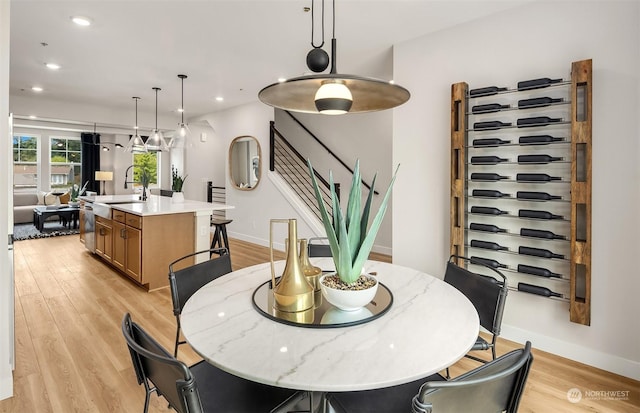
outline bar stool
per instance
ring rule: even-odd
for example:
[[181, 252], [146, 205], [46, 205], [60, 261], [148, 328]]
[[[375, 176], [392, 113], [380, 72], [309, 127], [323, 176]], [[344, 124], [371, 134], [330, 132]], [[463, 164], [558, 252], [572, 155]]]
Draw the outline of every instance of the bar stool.
[[[230, 253], [228, 238], [226, 229], [226, 225], [232, 222], [232, 219], [224, 219], [220, 220], [216, 219], [211, 219], [211, 225], [215, 226], [215, 230], [210, 249], [222, 248], [226, 248]], [[221, 252], [217, 254], [222, 255]]]

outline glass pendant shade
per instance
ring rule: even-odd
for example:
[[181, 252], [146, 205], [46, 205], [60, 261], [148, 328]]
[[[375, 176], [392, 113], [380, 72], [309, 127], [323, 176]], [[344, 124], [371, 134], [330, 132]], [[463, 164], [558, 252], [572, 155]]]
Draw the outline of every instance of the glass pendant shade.
[[154, 129], [147, 140], [146, 145], [147, 152], [157, 152], [166, 151], [169, 149], [164, 137], [163, 133], [157, 129]]
[[130, 138], [128, 143], [125, 149], [126, 152], [137, 153], [143, 153], [147, 152], [144, 142], [138, 133], [138, 115], [137, 104], [140, 97], [133, 97], [136, 103], [135, 106], [135, 118], [134, 135]]
[[189, 129], [187, 124], [185, 123], [180, 123], [177, 131], [177, 135], [182, 138], [183, 138], [187, 137], [189, 133]]
[[335, 115], [347, 113], [351, 108], [353, 101], [352, 95], [345, 83], [339, 80], [330, 80], [326, 81], [323, 81], [321, 86], [316, 93], [314, 99], [317, 110], [322, 114]]
[[138, 135], [137, 130], [135, 134], [135, 135], [130, 138], [129, 142], [125, 148], [125, 151], [135, 153], [146, 153], [147, 151], [144, 142], [140, 136]]
[[155, 127], [152, 131], [145, 144], [146, 152], [153, 152], [168, 151], [169, 147], [166, 142], [164, 138], [164, 134], [159, 130], [157, 125], [158, 105], [158, 91], [162, 89], [156, 87], [152, 88], [155, 92]]

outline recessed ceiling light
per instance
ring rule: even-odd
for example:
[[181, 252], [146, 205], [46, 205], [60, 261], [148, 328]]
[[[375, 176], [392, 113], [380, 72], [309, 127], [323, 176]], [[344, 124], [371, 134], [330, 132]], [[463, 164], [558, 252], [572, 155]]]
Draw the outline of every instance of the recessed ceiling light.
[[279, 82], [281, 83], [286, 81], [287, 79], [283, 77], [279, 77], [281, 78], [278, 78], [278, 82]]
[[57, 70], [61, 68], [61, 66], [55, 63], [46, 63], [46, 67], [52, 70]]
[[34, 115], [29, 115], [29, 119], [35, 119], [38, 117]]
[[32, 91], [37, 92], [42, 92], [43, 90], [43, 88], [38, 86], [34, 86], [30, 89], [32, 89]]
[[90, 19], [86, 17], [80, 16], [72, 16], [71, 18], [74, 23], [80, 26], [90, 26], [92, 23]]
[[221, 102], [225, 99], [224, 98], [220, 96], [219, 96], [215, 98], [216, 101]]

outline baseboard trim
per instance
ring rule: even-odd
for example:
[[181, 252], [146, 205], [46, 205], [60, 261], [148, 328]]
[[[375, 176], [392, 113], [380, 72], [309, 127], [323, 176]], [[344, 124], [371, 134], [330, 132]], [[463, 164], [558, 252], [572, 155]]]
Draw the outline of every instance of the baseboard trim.
[[640, 380], [640, 362], [601, 352], [585, 347], [519, 328], [503, 324], [500, 337], [520, 343], [531, 341], [533, 347], [559, 356], [595, 367], [636, 380]]

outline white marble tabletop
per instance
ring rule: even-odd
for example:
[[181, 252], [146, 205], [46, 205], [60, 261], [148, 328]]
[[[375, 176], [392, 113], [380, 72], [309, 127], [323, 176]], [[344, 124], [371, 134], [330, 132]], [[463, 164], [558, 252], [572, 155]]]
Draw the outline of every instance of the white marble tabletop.
[[[215, 280], [199, 290], [186, 303], [181, 316], [182, 331], [188, 342], [205, 360], [232, 374], [257, 382], [294, 389], [313, 391], [345, 391], [373, 389], [401, 384], [431, 375], [454, 363], [466, 354], [477, 338], [479, 327], [478, 315], [471, 302], [454, 288], [439, 279], [414, 269], [386, 263], [369, 261], [364, 268], [369, 272], [377, 272], [378, 279], [390, 289], [394, 297], [394, 302], [389, 312], [376, 320], [352, 327], [316, 329], [286, 325], [266, 318], [252, 307], [252, 294], [257, 287], [270, 278], [269, 263], [262, 264], [236, 271]], [[276, 265], [277, 274], [283, 270], [284, 263], [279, 261]], [[315, 260], [316, 265], [323, 267], [322, 261], [330, 258]]]

